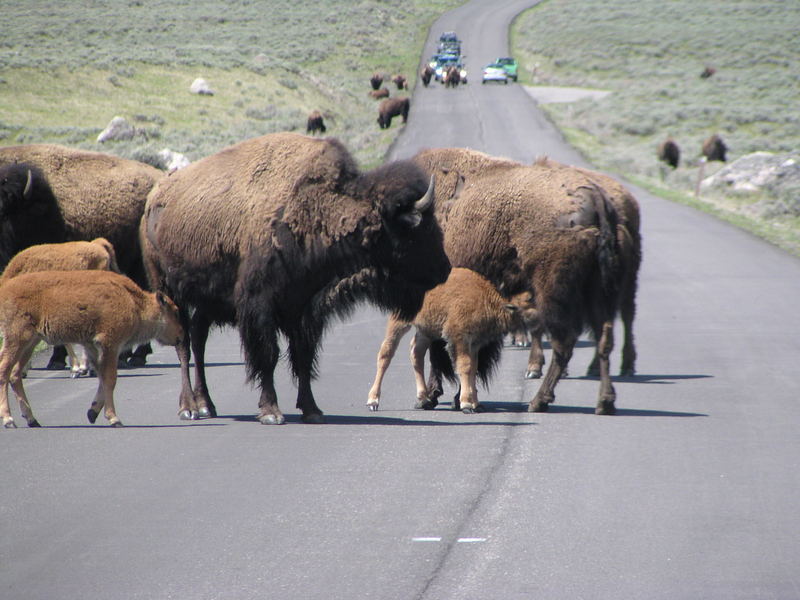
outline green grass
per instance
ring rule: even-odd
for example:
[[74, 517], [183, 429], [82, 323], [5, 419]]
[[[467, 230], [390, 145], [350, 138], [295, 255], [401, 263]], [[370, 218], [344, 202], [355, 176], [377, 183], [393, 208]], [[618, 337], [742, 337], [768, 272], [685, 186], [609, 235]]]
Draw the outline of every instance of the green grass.
[[[405, 73], [412, 82], [430, 23], [446, 10], [462, 3], [458, 0], [363, 0], [343, 2], [336, 0], [272, 0], [268, 3], [236, 0], [222, 4], [209, 0], [109, 0], [94, 2], [28, 0], [3, 7], [4, 29], [0, 49], [0, 145], [49, 142], [144, 159], [166, 146], [195, 160], [243, 139], [276, 131], [305, 131], [306, 115], [314, 108], [324, 113], [329, 134], [341, 138], [365, 168], [380, 164], [399, 129], [379, 130], [376, 103], [367, 96], [371, 72]], [[130, 141], [97, 144], [96, 137], [116, 115], [123, 116], [148, 134]], [[204, 77], [215, 92], [215, 96], [197, 96], [188, 91], [195, 77]]]
[[[670, 190], [682, 197], [692, 197], [696, 181], [701, 144], [711, 133], [719, 133], [729, 147], [729, 161], [753, 152], [797, 153], [800, 148], [800, 90], [797, 72], [800, 50], [796, 37], [800, 22], [800, 2], [764, 2], [760, 0], [567, 0], [548, 0], [516, 19], [510, 37], [519, 62], [522, 83], [599, 88], [614, 92], [601, 100], [542, 106], [548, 116], [593, 164], [639, 182], [652, 189]], [[750, 216], [743, 207], [756, 200], [706, 191], [697, 206], [712, 211], [797, 253], [799, 232], [797, 216], [763, 221]], [[669, 135], [676, 139], [682, 150], [682, 166], [662, 179], [662, 168], [656, 157], [656, 146]], [[707, 64], [718, 71], [709, 79], [698, 77]], [[719, 167], [707, 166], [706, 175]]]

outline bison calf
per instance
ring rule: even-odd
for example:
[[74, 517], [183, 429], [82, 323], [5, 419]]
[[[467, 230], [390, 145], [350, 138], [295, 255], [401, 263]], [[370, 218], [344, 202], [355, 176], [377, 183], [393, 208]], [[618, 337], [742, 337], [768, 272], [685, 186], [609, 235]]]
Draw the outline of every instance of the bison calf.
[[372, 410], [378, 410], [382, 380], [395, 353], [400, 340], [413, 325], [417, 329], [411, 344], [411, 357], [416, 380], [417, 408], [432, 409], [438, 404], [436, 398], [441, 392], [437, 390], [431, 396], [425, 382], [424, 371], [424, 357], [430, 348], [432, 369], [455, 382], [457, 376], [460, 388], [452, 409], [470, 413], [479, 409], [476, 384], [477, 377], [485, 384], [499, 359], [504, 335], [514, 326], [513, 316], [519, 307], [505, 301], [491, 284], [476, 272], [462, 268], [453, 268], [446, 282], [426, 293], [422, 308], [412, 321], [405, 321], [392, 314], [389, 320], [385, 337], [378, 354], [376, 376], [368, 397], [367, 406]]
[[0, 289], [0, 329], [5, 337], [0, 352], [0, 417], [5, 428], [16, 427], [9, 410], [8, 387], [9, 382], [18, 399], [22, 415], [30, 427], [39, 427], [25, 393], [21, 372], [31, 356], [37, 343], [42, 340], [51, 344], [82, 344], [97, 366], [99, 379], [98, 389], [87, 415], [90, 422], [94, 423], [101, 409], [105, 408], [105, 416], [111, 426], [123, 425], [115, 412], [113, 394], [117, 376], [117, 362], [121, 350], [154, 339], [165, 345], [177, 345], [183, 336], [176, 305], [161, 292], [155, 294], [144, 291], [126, 276], [106, 271], [47, 271], [20, 275], [4, 283]]
[[[119, 273], [113, 245], [104, 238], [97, 238], [89, 242], [85, 241], [66, 242], [53, 244], [40, 244], [29, 247], [16, 254], [8, 264], [0, 277], [0, 286], [5, 281], [22, 274], [43, 271], [107, 270]], [[70, 358], [70, 363], [73, 377], [78, 377], [90, 373], [86, 355], [79, 359], [70, 345], [65, 349]]]

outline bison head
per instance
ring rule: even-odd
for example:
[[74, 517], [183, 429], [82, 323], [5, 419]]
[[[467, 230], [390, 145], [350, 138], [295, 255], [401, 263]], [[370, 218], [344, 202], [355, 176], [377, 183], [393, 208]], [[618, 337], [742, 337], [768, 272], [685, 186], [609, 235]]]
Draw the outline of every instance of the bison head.
[[361, 176], [359, 183], [360, 193], [370, 198], [380, 218], [380, 225], [373, 230], [372, 235], [365, 237], [364, 244], [369, 246], [373, 266], [380, 275], [380, 285], [374, 300], [380, 305], [390, 310], [399, 312], [403, 318], [412, 318], [421, 307], [425, 292], [446, 280], [450, 270], [450, 264], [444, 250], [442, 232], [434, 215], [434, 177], [428, 178], [421, 169], [408, 160], [389, 164]]
[[4, 267], [17, 252], [32, 245], [44, 243], [57, 243], [65, 240], [65, 224], [55, 197], [43, 174], [37, 167], [23, 163], [14, 163], [0, 166], [0, 267]]

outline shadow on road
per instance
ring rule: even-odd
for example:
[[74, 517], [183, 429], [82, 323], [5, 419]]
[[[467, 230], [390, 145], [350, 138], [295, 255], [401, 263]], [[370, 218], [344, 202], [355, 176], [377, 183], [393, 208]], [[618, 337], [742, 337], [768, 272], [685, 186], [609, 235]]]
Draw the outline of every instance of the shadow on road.
[[[325, 421], [324, 425], [354, 425], [431, 426], [533, 426], [535, 422], [487, 421], [481, 419], [481, 414], [469, 415], [464, 415], [464, 420], [456, 422], [450, 421], [438, 421], [427, 419], [419, 419], [385, 416], [373, 413], [372, 415], [336, 415], [328, 414], [324, 416]], [[221, 419], [230, 419], [236, 421], [258, 422], [255, 415], [223, 415], [216, 418]], [[438, 412], [445, 412], [449, 415], [457, 414], [448, 410], [440, 411], [407, 411], [411, 414], [423, 416], [434, 414]], [[286, 424], [303, 424], [300, 415], [285, 415]], [[523, 410], [515, 412], [526, 412]]]
[[[667, 375], [645, 374], [638, 374], [631, 376], [612, 376], [613, 382], [628, 383], [655, 384], [671, 384], [676, 381], [685, 380], [713, 378], [713, 375], [697, 374], [671, 374]], [[581, 376], [569, 376], [565, 379], [600, 381], [600, 377], [596, 375], [583, 375]]]

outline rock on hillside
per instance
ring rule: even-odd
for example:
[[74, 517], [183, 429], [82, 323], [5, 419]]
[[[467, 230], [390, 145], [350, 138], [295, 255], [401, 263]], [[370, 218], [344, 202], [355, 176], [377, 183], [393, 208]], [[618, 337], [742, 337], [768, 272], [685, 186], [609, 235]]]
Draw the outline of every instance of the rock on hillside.
[[800, 154], [775, 154], [767, 152], [757, 152], [742, 157], [702, 181], [701, 190], [717, 190], [740, 194], [757, 194], [765, 197], [747, 208], [762, 217], [791, 216], [800, 216]]

